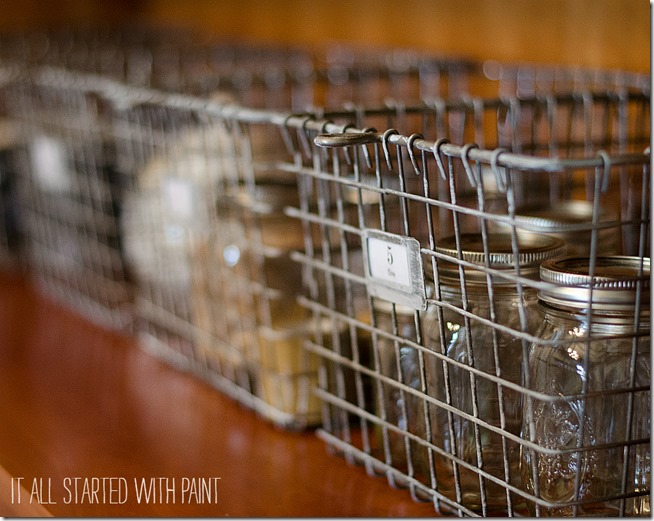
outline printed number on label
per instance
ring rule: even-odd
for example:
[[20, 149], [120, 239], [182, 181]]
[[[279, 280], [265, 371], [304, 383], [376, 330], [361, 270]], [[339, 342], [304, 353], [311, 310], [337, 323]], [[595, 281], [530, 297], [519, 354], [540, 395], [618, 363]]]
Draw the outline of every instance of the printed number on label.
[[397, 304], [411, 307], [415, 309], [426, 309], [426, 302], [424, 278], [419, 242], [414, 238], [392, 234], [378, 230], [368, 229], [362, 233], [365, 241], [366, 273], [366, 285], [369, 293], [374, 296], [388, 300]]
[[368, 254], [370, 273], [372, 277], [395, 283], [410, 288], [411, 286], [410, 270], [407, 249], [404, 245], [398, 244], [392, 244], [380, 239], [368, 237]]

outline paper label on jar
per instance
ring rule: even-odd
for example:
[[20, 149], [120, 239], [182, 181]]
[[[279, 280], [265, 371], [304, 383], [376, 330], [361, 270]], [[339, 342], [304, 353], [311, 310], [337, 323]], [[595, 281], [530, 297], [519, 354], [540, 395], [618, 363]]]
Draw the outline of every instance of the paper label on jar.
[[66, 152], [63, 143], [53, 138], [42, 135], [35, 138], [32, 142], [30, 148], [30, 158], [35, 180], [41, 189], [49, 191], [60, 192], [70, 191], [72, 188], [72, 176], [68, 169], [66, 158]]
[[421, 256], [419, 243], [415, 238], [397, 235], [372, 229], [363, 230], [365, 260], [364, 264], [368, 291], [371, 295], [388, 300], [394, 303], [422, 310], [426, 309], [426, 300]]

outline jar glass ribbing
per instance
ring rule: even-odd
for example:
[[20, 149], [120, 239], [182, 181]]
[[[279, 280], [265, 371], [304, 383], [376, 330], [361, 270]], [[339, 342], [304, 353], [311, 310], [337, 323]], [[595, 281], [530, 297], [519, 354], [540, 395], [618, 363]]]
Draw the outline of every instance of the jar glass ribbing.
[[[540, 292], [540, 305], [544, 313], [544, 321], [536, 336], [540, 339], [529, 350], [527, 387], [538, 393], [525, 403], [522, 436], [536, 445], [522, 447], [520, 467], [526, 491], [536, 498], [529, 502], [530, 513], [547, 516], [586, 516], [650, 515], [650, 388], [649, 260], [633, 257], [598, 257], [591, 278], [589, 258], [572, 257], [542, 264], [541, 279], [555, 285]], [[621, 502], [620, 494], [638, 494]]]
[[[433, 452], [438, 491], [452, 501], [474, 511], [489, 515], [508, 513], [510, 500], [512, 510], [516, 510], [519, 497], [508, 496], [505, 486], [481, 475], [481, 470], [504, 482], [516, 485], [519, 448], [517, 443], [504, 437], [503, 432], [519, 435], [521, 398], [519, 391], [501, 384], [507, 381], [516, 384], [521, 384], [523, 350], [526, 346], [519, 333], [536, 331], [538, 318], [534, 313], [537, 298], [535, 290], [526, 281], [537, 278], [539, 263], [546, 259], [560, 255], [566, 250], [563, 241], [556, 238], [534, 235], [518, 238], [517, 250], [513, 251], [511, 234], [488, 234], [486, 248], [481, 236], [464, 234], [459, 238], [460, 254], [454, 237], [443, 240], [434, 251], [473, 264], [465, 267], [442, 260], [438, 264], [436, 299], [447, 305], [432, 305], [425, 320], [428, 347], [446, 357], [442, 359], [430, 355], [426, 367], [427, 394], [452, 407], [451, 411], [436, 405], [429, 406], [433, 443], [451, 457]], [[492, 275], [482, 272], [484, 266], [498, 271]], [[525, 280], [517, 284], [516, 266]], [[502, 433], [495, 432], [478, 422], [500, 429]], [[458, 464], [452, 457], [458, 458], [466, 464]], [[471, 420], [467, 416], [475, 417], [479, 422]]]

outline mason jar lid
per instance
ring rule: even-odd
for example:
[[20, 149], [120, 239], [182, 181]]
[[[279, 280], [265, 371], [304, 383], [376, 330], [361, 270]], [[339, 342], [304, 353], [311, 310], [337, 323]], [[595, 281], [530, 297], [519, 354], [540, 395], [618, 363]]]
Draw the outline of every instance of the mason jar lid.
[[[488, 251], [484, 252], [484, 245], [481, 234], [461, 234], [459, 242], [461, 249], [461, 260], [484, 267], [487, 260], [491, 269], [513, 271], [517, 264], [521, 269], [521, 275], [537, 277], [538, 268], [543, 261], [565, 254], [565, 242], [558, 238], [544, 235], [532, 234], [525, 236], [517, 236], [517, 254], [512, 250], [512, 234], [504, 233], [489, 233], [487, 237]], [[434, 250], [439, 253], [458, 258], [456, 237], [452, 236], [439, 241]], [[439, 270], [442, 278], [459, 280], [458, 264], [440, 261]], [[481, 271], [464, 266], [466, 282], [486, 283], [486, 275]], [[513, 284], [510, 280], [502, 277], [493, 282]]]
[[[593, 205], [590, 201], [578, 200], [558, 202], [547, 206], [534, 206], [524, 207], [516, 210], [515, 221], [517, 226], [532, 231], [544, 233], [576, 233], [580, 226], [591, 226], [593, 217]], [[601, 208], [598, 215], [600, 225], [607, 225], [616, 219], [614, 212]], [[598, 231], [602, 234], [613, 233], [610, 228], [602, 228]]]
[[223, 195], [218, 196], [217, 201], [218, 211], [236, 207], [247, 209], [255, 213], [264, 215], [281, 214], [286, 206], [297, 206], [299, 203], [297, 185], [293, 183], [277, 182], [270, 180], [264, 180], [259, 182], [251, 187], [240, 185], [229, 190]]
[[540, 299], [554, 306], [563, 306], [584, 309], [590, 304], [597, 309], [610, 310], [608, 309], [623, 310], [634, 309], [638, 288], [640, 287], [640, 300], [643, 308], [649, 308], [650, 268], [650, 258], [622, 256], [601, 256], [596, 258], [594, 276], [590, 277], [590, 257], [574, 256], [550, 260], [543, 263], [540, 269], [541, 280], [555, 285], [550, 288], [541, 290], [539, 294]]
[[339, 336], [347, 330], [347, 325], [345, 322], [337, 321], [324, 317], [316, 318], [310, 317], [302, 318], [284, 326], [275, 328], [265, 325], [259, 326], [258, 331], [266, 341], [286, 341], [292, 339], [303, 339], [310, 338], [312, 334], [319, 333], [326, 336], [336, 331]]

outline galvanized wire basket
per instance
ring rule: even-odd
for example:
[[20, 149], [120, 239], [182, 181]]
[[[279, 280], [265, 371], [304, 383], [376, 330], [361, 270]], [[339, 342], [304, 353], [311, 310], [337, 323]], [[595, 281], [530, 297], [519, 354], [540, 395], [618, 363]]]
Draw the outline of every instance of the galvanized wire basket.
[[[308, 118], [273, 109], [278, 106], [312, 105], [318, 95], [340, 100], [329, 74], [314, 70], [303, 76], [296, 74], [297, 57], [282, 56], [291, 63], [288, 70], [277, 67], [279, 85], [259, 70], [241, 67], [239, 75], [214, 76], [213, 91], [205, 82], [202, 95], [173, 94], [118, 85], [102, 91], [112, 110], [112, 122], [118, 169], [127, 181], [120, 217], [123, 258], [135, 285], [136, 330], [145, 348], [177, 366], [194, 372], [279, 426], [295, 429], [318, 425], [321, 406], [311, 390], [317, 385], [317, 358], [303, 350], [302, 341], [312, 328], [307, 311], [297, 304], [296, 296], [302, 289], [302, 269], [290, 260], [291, 252], [303, 247], [304, 235], [300, 222], [284, 214], [284, 207], [298, 205], [297, 179], [293, 171], [292, 135]], [[356, 125], [358, 111], [349, 109], [334, 118], [344, 124]], [[442, 70], [432, 69], [445, 79], [451, 63], [445, 62]], [[379, 92], [392, 93], [384, 78]], [[266, 52], [253, 55], [257, 63]], [[366, 76], [366, 85], [374, 83]]]
[[[464, 156], [441, 160], [444, 178], [437, 176], [438, 197], [422, 193], [424, 176], [404, 175], [428, 161], [414, 151], [423, 141], [414, 132], [489, 149], [500, 146], [521, 154], [593, 149], [608, 134], [628, 147], [636, 140], [631, 130], [614, 133], [617, 122], [647, 120], [649, 112], [631, 108], [639, 90], [637, 82], [625, 80], [618, 96], [614, 92], [615, 78], [599, 82], [600, 93], [580, 92], [556, 95], [561, 83], [530, 82], [513, 70], [484, 78], [468, 62], [436, 59], [413, 52], [365, 54], [339, 52], [318, 65], [304, 54], [243, 46], [202, 49], [186, 46], [160, 65], [138, 45], [135, 51], [101, 60], [82, 52], [73, 60], [58, 51], [34, 62], [66, 66], [70, 69], [34, 67], [10, 91], [7, 100], [29, 135], [20, 169], [29, 265], [46, 288], [85, 314], [115, 328], [133, 329], [148, 349], [176, 365], [192, 371], [280, 426], [296, 429], [323, 423], [332, 434], [351, 423], [347, 406], [325, 417], [312, 390], [316, 385], [332, 396], [370, 396], [376, 368], [358, 346], [361, 331], [370, 336], [383, 329], [368, 317], [376, 285], [362, 283], [368, 261], [362, 230], [383, 242], [389, 235], [404, 237], [398, 244], [401, 251], [410, 237], [427, 249], [436, 232], [454, 232], [457, 220], [512, 225], [511, 214], [502, 216], [510, 192], [521, 205], [532, 193], [522, 185], [508, 192], [502, 161], [511, 155], [466, 148]], [[356, 143], [330, 158], [312, 142], [313, 133], [350, 128]], [[621, 186], [620, 227], [637, 227], [630, 176]], [[383, 175], [384, 185], [377, 186], [380, 149], [403, 175]], [[505, 93], [519, 76], [521, 96], [482, 98], [481, 92]], [[306, 337], [317, 333], [319, 350], [302, 348]], [[464, 190], [450, 200], [449, 173]], [[489, 190], [493, 211], [474, 207]], [[569, 121], [568, 129], [549, 134], [547, 124]], [[483, 183], [476, 183], [472, 163], [483, 164]], [[422, 214], [428, 206], [439, 217], [438, 228]], [[321, 371], [319, 354], [339, 352]], [[354, 131], [370, 127], [398, 129], [382, 134]], [[134, 71], [118, 81], [109, 71]], [[585, 131], [588, 118], [598, 123], [597, 130]], [[551, 175], [532, 175], [545, 187]], [[451, 146], [439, 141], [438, 157]], [[348, 321], [330, 311], [346, 309]], [[147, 63], [144, 72], [127, 64]], [[361, 149], [360, 139], [373, 141]], [[308, 297], [296, 300], [308, 288]]]
[[[160, 81], [154, 72], [135, 79], [127, 73], [120, 83], [108, 71], [121, 71], [112, 61], [124, 65], [139, 59], [132, 54], [62, 53], [56, 45], [23, 70], [4, 97], [27, 139], [19, 160], [19, 189], [27, 265], [43, 290], [95, 321], [111, 328], [138, 333], [144, 346], [179, 367], [188, 368], [279, 425], [296, 429], [319, 423], [319, 405], [311, 390], [317, 380], [317, 358], [305, 354], [300, 341], [307, 331], [306, 312], [295, 303], [295, 292], [301, 290], [301, 272], [288, 260], [290, 251], [303, 245], [300, 223], [284, 215], [282, 208], [298, 198], [295, 176], [283, 171], [294, 160], [285, 143], [291, 107], [311, 107], [319, 99], [359, 101], [330, 73], [310, 68], [301, 54], [239, 46], [207, 51], [184, 66], [201, 72], [192, 82]], [[392, 96], [393, 82], [374, 64], [360, 80], [371, 87], [379, 76], [379, 91]], [[451, 65], [449, 60], [428, 70], [446, 82]], [[420, 74], [413, 70], [406, 73], [415, 89], [421, 88]], [[355, 125], [357, 113], [349, 109], [341, 120]], [[140, 84], [158, 85], [158, 90], [143, 90]], [[261, 108], [261, 113], [242, 108], [246, 104]], [[280, 115], [271, 111], [278, 105], [286, 109]], [[371, 91], [359, 88], [361, 96]]]
[[[289, 208], [298, 208], [307, 190], [314, 198], [311, 209], [356, 224], [361, 209], [355, 187], [338, 200], [297, 179], [298, 167], [303, 172], [313, 148], [307, 133], [317, 125], [384, 125], [392, 118], [408, 128], [425, 118], [425, 108], [387, 102], [368, 106], [356, 103], [341, 110], [294, 113], [263, 108], [243, 108], [236, 82], [230, 77], [210, 96], [181, 96], [119, 88], [111, 94], [119, 170], [130, 180], [121, 220], [125, 258], [138, 283], [136, 301], [139, 337], [153, 353], [198, 374], [265, 417], [286, 428], [302, 428], [320, 423], [320, 406], [312, 392], [318, 380], [318, 357], [301, 349], [303, 340], [316, 326], [335, 343], [344, 341], [350, 331], [342, 323], [335, 331], [333, 322], [314, 317], [295, 300], [302, 289], [302, 267], [291, 260], [292, 253], [305, 248], [308, 235], [318, 241], [324, 231], [316, 224], [303, 226]], [[458, 112], [446, 115], [444, 124], [453, 135], [468, 127], [471, 111], [480, 106], [478, 101], [460, 101]], [[309, 78], [309, 88], [323, 96], [332, 88], [328, 74]], [[283, 95], [291, 104], [299, 90], [308, 86], [291, 78]], [[254, 74], [246, 84], [262, 94], [261, 83]], [[339, 242], [328, 247], [334, 256], [341, 255]], [[359, 257], [350, 261], [362, 270], [363, 258], [359, 247]], [[337, 288], [321, 286], [335, 298], [340, 294]], [[343, 380], [342, 385], [352, 387], [355, 382]], [[412, 84], [418, 93], [422, 80]], [[331, 123], [319, 118], [328, 113]], [[441, 98], [433, 106], [442, 107]], [[486, 111], [498, 110], [490, 104]], [[362, 75], [369, 86], [370, 77]]]
[[[306, 122], [300, 134], [313, 145], [295, 152], [301, 204], [287, 212], [303, 221], [306, 249], [291, 256], [304, 266], [306, 296], [299, 299], [321, 327], [305, 347], [321, 358], [318, 395], [324, 403], [321, 437], [347, 459], [365, 465], [370, 474], [386, 475], [391, 485], [408, 488], [415, 499], [433, 502], [437, 511], [465, 515], [608, 515], [650, 515], [650, 455], [649, 271], [650, 221], [649, 94], [621, 90], [479, 100], [445, 101], [398, 110], [369, 108], [368, 115], [386, 114], [387, 130], [341, 128], [324, 120]], [[341, 207], [355, 201], [354, 211], [330, 213], [324, 209]]]
[[4, 102], [5, 98], [4, 94], [10, 88], [19, 72], [12, 67], [0, 67], [0, 74], [0, 267], [13, 271], [21, 268], [20, 262], [21, 254], [21, 236], [17, 190], [18, 176], [18, 161], [19, 151], [22, 145], [21, 133], [18, 126], [10, 115], [10, 111]]
[[27, 78], [23, 73], [7, 91], [5, 96], [13, 122], [20, 130], [23, 142], [17, 151], [17, 203], [19, 207], [24, 259], [35, 279], [44, 290], [96, 322], [114, 329], [127, 329], [132, 320], [131, 291], [123, 265], [117, 221], [121, 188], [121, 177], [114, 167], [112, 136], [104, 119], [98, 97], [87, 82], [79, 81], [53, 71], [43, 70]]

